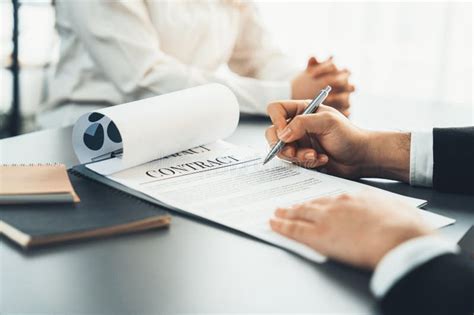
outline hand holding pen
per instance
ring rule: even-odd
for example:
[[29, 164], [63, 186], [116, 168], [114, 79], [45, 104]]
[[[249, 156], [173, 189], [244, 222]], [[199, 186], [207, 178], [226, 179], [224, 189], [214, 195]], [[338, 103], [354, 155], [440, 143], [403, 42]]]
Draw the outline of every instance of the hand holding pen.
[[[302, 115], [307, 115], [316, 112], [321, 103], [326, 99], [330, 92], [332, 87], [328, 86], [327, 87], [320, 91], [320, 93], [310, 102], [306, 108], [301, 114]], [[268, 162], [276, 156], [282, 149], [285, 145], [285, 141], [279, 140], [271, 149], [270, 151], [264, 160], [263, 164], [265, 165]], [[288, 125], [291, 121], [291, 118], [289, 122], [288, 120]]]
[[409, 182], [410, 148], [410, 134], [402, 132], [393, 132], [366, 130], [355, 125], [341, 113], [332, 107], [321, 104], [315, 114], [301, 115], [308, 106], [308, 100], [287, 100], [272, 103], [268, 105], [267, 111], [272, 121], [273, 125], [267, 128], [265, 136], [268, 142], [272, 146], [280, 140], [286, 143], [277, 157], [307, 168], [324, 168], [329, 174], [347, 178], [376, 177], [388, 178]]

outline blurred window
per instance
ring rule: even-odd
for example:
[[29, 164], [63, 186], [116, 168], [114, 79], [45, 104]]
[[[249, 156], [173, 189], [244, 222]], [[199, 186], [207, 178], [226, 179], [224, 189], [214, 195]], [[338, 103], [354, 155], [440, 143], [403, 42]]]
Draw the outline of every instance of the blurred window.
[[374, 118], [371, 126], [378, 128], [385, 126], [407, 128], [401, 119], [403, 113], [420, 116], [420, 128], [435, 125], [474, 125], [472, 94], [473, 53], [472, 48], [472, 1], [419, 2], [415, 1], [391, 2], [386, 1], [372, 2], [302, 2], [296, 1], [276, 2], [263, 2], [258, 3], [264, 20], [282, 48], [300, 62], [312, 54], [324, 58], [333, 54], [337, 63], [350, 68], [358, 92], [354, 97], [354, 118], [371, 113]]
[[[474, 124], [474, 115], [472, 99], [472, 2], [374, 2], [258, 1], [263, 19], [282, 48], [303, 66], [307, 57], [314, 54], [321, 59], [334, 54], [337, 63], [351, 69], [358, 93], [353, 98], [355, 120], [368, 114], [372, 115], [374, 123], [366, 126], [377, 128], [383, 127], [412, 128], [404, 125], [400, 117], [407, 113], [420, 116], [420, 128], [436, 125], [461, 125]], [[50, 0], [23, 0], [20, 10], [21, 107], [24, 115], [34, 115], [44, 95], [44, 82], [49, 64], [58, 61], [58, 40], [54, 28], [54, 10]], [[2, 26], [0, 30], [0, 113], [7, 111], [11, 103], [11, 75], [6, 68], [10, 64], [12, 12], [10, 1], [2, 0], [0, 4], [0, 18]]]

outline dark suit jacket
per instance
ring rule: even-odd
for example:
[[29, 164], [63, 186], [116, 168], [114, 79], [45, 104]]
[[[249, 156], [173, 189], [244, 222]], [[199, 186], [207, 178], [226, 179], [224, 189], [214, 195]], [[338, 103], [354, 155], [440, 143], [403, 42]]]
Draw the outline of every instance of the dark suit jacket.
[[474, 127], [466, 127], [462, 128], [435, 128], [433, 131], [433, 148], [434, 158], [433, 181], [433, 187], [438, 190], [449, 192], [456, 192], [474, 194]]
[[[418, 315], [447, 314], [474, 314], [474, 261], [463, 255], [447, 254], [435, 258], [418, 267], [411, 271], [393, 286], [380, 302], [381, 308], [384, 314], [414, 314]], [[474, 126], [464, 128], [449, 128], [445, 129], [437, 128], [433, 129], [433, 150], [434, 154], [433, 187], [441, 191], [474, 194]]]
[[474, 261], [463, 255], [449, 254], [445, 255], [439, 256], [416, 268], [410, 272], [396, 283], [383, 298], [380, 303], [383, 314], [390, 315], [394, 314], [401, 315], [434, 315], [438, 314], [455, 315], [474, 314]]

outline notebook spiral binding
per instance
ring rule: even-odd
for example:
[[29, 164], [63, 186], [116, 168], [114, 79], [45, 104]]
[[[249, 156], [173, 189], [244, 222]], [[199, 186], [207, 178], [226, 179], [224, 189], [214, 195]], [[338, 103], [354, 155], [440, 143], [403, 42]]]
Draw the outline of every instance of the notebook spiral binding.
[[143, 203], [154, 206], [154, 207], [158, 207], [157, 205], [153, 203], [146, 200], [141, 199], [128, 193], [110, 186], [103, 183], [93, 178], [75, 170], [71, 168], [71, 169], [66, 170], [69, 171], [67, 172], [75, 176], [89, 180], [99, 184], [114, 192], [130, 199], [134, 200], [139, 203]]
[[50, 162], [52, 163], [20, 163], [4, 164], [0, 164], [1, 167], [33, 167], [52, 166], [65, 166], [64, 164], [55, 162]]

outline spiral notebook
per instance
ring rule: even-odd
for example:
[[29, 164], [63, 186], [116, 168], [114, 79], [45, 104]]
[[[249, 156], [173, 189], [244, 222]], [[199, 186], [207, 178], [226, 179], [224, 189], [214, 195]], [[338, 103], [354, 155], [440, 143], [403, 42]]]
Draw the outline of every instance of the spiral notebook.
[[66, 167], [62, 164], [20, 164], [18, 165], [0, 165], [0, 205], [5, 204], [48, 203], [80, 202], [80, 200], [70, 183], [66, 170]]
[[72, 170], [68, 170], [67, 173], [74, 189], [81, 198], [81, 203], [62, 203], [12, 204], [0, 206], [0, 235], [3, 234], [17, 244], [25, 248], [80, 239], [101, 237], [139, 231], [168, 226], [171, 218], [163, 208], [92, 180]]

